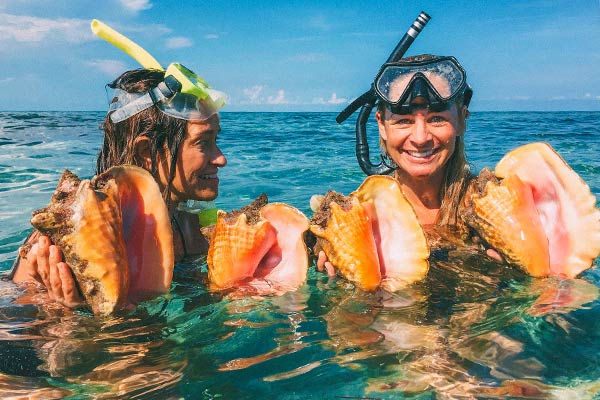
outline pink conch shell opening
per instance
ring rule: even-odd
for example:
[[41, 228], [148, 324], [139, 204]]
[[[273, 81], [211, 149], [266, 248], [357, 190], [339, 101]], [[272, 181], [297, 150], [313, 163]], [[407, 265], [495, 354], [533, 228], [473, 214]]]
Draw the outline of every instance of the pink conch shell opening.
[[298, 209], [282, 203], [270, 203], [261, 209], [260, 213], [276, 230], [276, 243], [261, 261], [254, 276], [274, 283], [282, 288], [292, 290], [303, 284], [307, 280], [308, 264], [308, 252], [302, 235], [309, 229], [308, 219]]
[[[600, 211], [596, 206], [596, 199], [589, 187], [573, 169], [546, 143], [532, 143], [520, 147], [507, 153], [496, 166], [495, 171], [496, 176], [503, 179], [501, 185], [504, 189], [488, 186], [487, 192], [491, 193], [474, 201], [479, 208], [478, 213], [489, 220], [486, 224], [478, 229], [482, 236], [515, 263], [535, 277], [556, 276], [575, 277], [585, 270], [591, 267], [594, 260], [600, 253]], [[493, 208], [491, 204], [500, 202], [505, 205], [511, 204], [512, 210], [499, 211], [500, 207]], [[490, 236], [498, 236], [498, 242], [494, 243]], [[492, 218], [493, 212], [505, 213]], [[496, 194], [498, 190], [504, 190], [508, 193]], [[524, 236], [518, 241], [518, 235]]]
[[[303, 239], [303, 234], [308, 228], [308, 220], [298, 209], [282, 203], [260, 204], [260, 197], [249, 206], [237, 212], [227, 213], [222, 211], [218, 213], [217, 222], [211, 238], [207, 260], [211, 287], [216, 290], [245, 287], [261, 294], [278, 294], [296, 289], [306, 281], [308, 266], [308, 254]], [[262, 201], [266, 202], [266, 195]]]
[[575, 171], [546, 143], [533, 143], [518, 148], [510, 152], [497, 164], [495, 172], [498, 177], [504, 178], [510, 175], [517, 175], [524, 182], [531, 186], [535, 204], [549, 241], [550, 257], [550, 275], [561, 275], [573, 278], [590, 267], [593, 261], [600, 253], [600, 211], [596, 206], [596, 199], [589, 187]]
[[119, 190], [119, 195], [123, 212], [123, 227], [130, 273], [129, 300], [134, 304], [168, 292], [172, 282], [174, 262], [173, 242], [172, 231], [168, 211], [157, 184], [153, 177], [145, 169], [120, 166], [111, 168], [110, 175], [114, 178]]

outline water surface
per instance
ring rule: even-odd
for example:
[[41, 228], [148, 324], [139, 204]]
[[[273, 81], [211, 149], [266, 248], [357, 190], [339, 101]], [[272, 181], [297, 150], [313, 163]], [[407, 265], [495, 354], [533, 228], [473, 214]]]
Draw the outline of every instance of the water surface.
[[[49, 301], [39, 307], [35, 298], [5, 280], [0, 283], [0, 396], [34, 393], [43, 398], [157, 398], [228, 398], [419, 398], [597, 398], [600, 391], [600, 304], [597, 298], [600, 276], [596, 267], [574, 280], [533, 279], [482, 257], [460, 251], [438, 253], [426, 281], [393, 295], [363, 293], [341, 279], [331, 279], [310, 269], [308, 282], [295, 292], [280, 297], [228, 299], [204, 286], [206, 266], [204, 258], [177, 265], [171, 294], [143, 304], [126, 316], [97, 318], [82, 310], [71, 312]], [[354, 120], [338, 125], [334, 113], [223, 113], [220, 143], [229, 163], [221, 173], [221, 195], [217, 202], [221, 209], [241, 208], [264, 191], [271, 201], [286, 202], [311, 216], [308, 202], [312, 194], [335, 190], [346, 194], [357, 188], [364, 178], [355, 158]], [[102, 136], [98, 126], [104, 113], [2, 112], [0, 122], [0, 270], [9, 270], [17, 249], [31, 229], [28, 222], [31, 211], [46, 205], [64, 167], [84, 178], [91, 177]], [[535, 141], [549, 142], [590, 186], [596, 196], [600, 195], [600, 112], [541, 113], [537, 112], [474, 112], [469, 121], [466, 137], [468, 156], [474, 171], [493, 165], [512, 147]], [[371, 148], [377, 150], [376, 127], [370, 124]]]

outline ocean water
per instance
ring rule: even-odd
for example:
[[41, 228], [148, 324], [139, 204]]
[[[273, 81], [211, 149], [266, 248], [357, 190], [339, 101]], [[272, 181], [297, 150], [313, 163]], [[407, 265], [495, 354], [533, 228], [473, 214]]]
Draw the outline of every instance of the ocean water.
[[[532, 279], [508, 267], [459, 250], [438, 256], [426, 281], [392, 295], [364, 293], [343, 280], [325, 277], [311, 266], [307, 283], [295, 292], [278, 297], [230, 299], [205, 287], [206, 264], [204, 258], [177, 265], [171, 294], [142, 304], [125, 316], [99, 318], [82, 311], [72, 312], [48, 301], [42, 307], [10, 282], [0, 281], [0, 397], [30, 395], [39, 398], [99, 399], [128, 398], [158, 399], [353, 398], [386, 399], [517, 398], [600, 398], [600, 275], [596, 266], [577, 279]], [[309, 200], [312, 194], [333, 190], [348, 194], [365, 179], [355, 159], [354, 119], [338, 126], [334, 113], [222, 113], [220, 144], [229, 161], [221, 173], [219, 208], [229, 210], [242, 207], [263, 192], [272, 200], [293, 205], [310, 217]], [[103, 112], [0, 112], [0, 271], [9, 270], [18, 248], [31, 229], [28, 222], [31, 211], [46, 205], [64, 168], [68, 168], [83, 178], [91, 177], [102, 136], [99, 127]], [[466, 135], [467, 154], [474, 171], [493, 166], [510, 149], [529, 142], [544, 141], [552, 145], [599, 197], [600, 191], [600, 112], [473, 112]], [[370, 124], [371, 148], [377, 150], [376, 127]]]

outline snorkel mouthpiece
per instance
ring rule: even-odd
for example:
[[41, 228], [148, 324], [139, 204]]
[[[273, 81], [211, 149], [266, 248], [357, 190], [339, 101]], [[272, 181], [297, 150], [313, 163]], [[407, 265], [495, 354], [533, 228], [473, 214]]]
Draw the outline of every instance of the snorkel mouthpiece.
[[133, 58], [145, 68], [165, 71], [165, 78], [158, 86], [144, 93], [129, 93], [122, 90], [115, 90], [116, 102], [111, 103], [109, 109], [111, 122], [117, 123], [155, 105], [164, 113], [173, 117], [190, 121], [203, 121], [215, 114], [225, 105], [227, 97], [224, 93], [211, 88], [206, 81], [189, 69], [178, 63], [172, 63], [167, 67], [166, 71], [156, 59], [134, 42], [95, 18], [91, 24], [92, 32], [121, 50]]

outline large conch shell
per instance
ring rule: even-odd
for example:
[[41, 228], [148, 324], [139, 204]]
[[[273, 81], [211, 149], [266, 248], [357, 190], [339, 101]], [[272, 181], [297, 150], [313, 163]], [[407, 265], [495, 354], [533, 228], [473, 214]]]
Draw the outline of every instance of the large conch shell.
[[[364, 290], [371, 291], [381, 287], [389, 291], [395, 291], [409, 284], [424, 278], [428, 270], [429, 250], [425, 236], [412, 207], [403, 194], [398, 182], [391, 177], [374, 175], [366, 178], [359, 188], [347, 198], [336, 198], [329, 194], [323, 199], [310, 227], [312, 233], [318, 238], [317, 248], [322, 248], [329, 260], [346, 279], [354, 282]], [[326, 217], [319, 216], [324, 212]]]
[[596, 207], [596, 200], [589, 187], [547, 143], [532, 143], [518, 148], [505, 155], [496, 166], [495, 175], [502, 180], [499, 184], [490, 180], [486, 185], [483, 194], [473, 194], [473, 215], [467, 215], [466, 219], [490, 245], [503, 254], [508, 261], [519, 266], [534, 277], [558, 276], [575, 277], [591, 266], [593, 261], [600, 253], [600, 211]]
[[219, 210], [216, 225], [210, 235], [210, 245], [207, 259], [209, 280], [212, 288], [219, 290], [247, 285], [256, 288], [261, 294], [270, 293], [279, 293], [295, 289], [306, 281], [308, 266], [308, 254], [303, 238], [304, 232], [308, 230], [308, 220], [297, 208], [281, 203], [267, 203], [266, 195], [262, 195], [249, 205], [240, 210], [229, 213]]
[[95, 314], [107, 315], [128, 304], [134, 304], [167, 292], [171, 285], [174, 263], [172, 231], [166, 206], [156, 181], [146, 170], [133, 166], [116, 166], [90, 180], [81, 180], [67, 169], [62, 175], [48, 207], [35, 211], [30, 223], [41, 232], [48, 235], [62, 250], [67, 264], [71, 267], [83, 295]]

